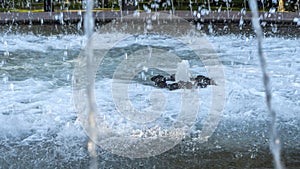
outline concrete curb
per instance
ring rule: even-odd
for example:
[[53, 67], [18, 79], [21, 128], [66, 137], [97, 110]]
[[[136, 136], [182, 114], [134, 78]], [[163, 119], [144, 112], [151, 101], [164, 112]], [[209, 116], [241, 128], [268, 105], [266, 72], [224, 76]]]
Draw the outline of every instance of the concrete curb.
[[[10, 12], [0, 13], [0, 24], [37, 24], [45, 24], [62, 23], [60, 24], [69, 23], [76, 23], [81, 22], [84, 18], [84, 12], [76, 11], [78, 12], [43, 12], [25, 13], [21, 13], [17, 12], [11, 13]], [[201, 15], [199, 14], [195, 16], [191, 11], [175, 11], [175, 15], [179, 17], [183, 18], [189, 21], [197, 21], [205, 23], [209, 22], [216, 23], [238, 23], [242, 21], [246, 23], [251, 22], [251, 12], [242, 12], [236, 11], [228, 12], [224, 11], [220, 12], [212, 12], [208, 14]], [[289, 24], [300, 25], [300, 17], [298, 13], [294, 12], [277, 12], [273, 13], [265, 12], [260, 12], [261, 22], [273, 23], [284, 24]], [[122, 11], [122, 15], [120, 11], [94, 11], [95, 22], [105, 22], [110, 21], [119, 17], [133, 14], [134, 11]], [[297, 20], [299, 16], [299, 21]]]

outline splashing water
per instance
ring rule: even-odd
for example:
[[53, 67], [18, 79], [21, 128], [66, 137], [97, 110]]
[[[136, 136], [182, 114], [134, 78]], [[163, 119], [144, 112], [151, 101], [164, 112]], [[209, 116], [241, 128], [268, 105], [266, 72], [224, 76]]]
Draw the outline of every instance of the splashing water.
[[259, 21], [257, 6], [257, 4], [256, 0], [250, 0], [249, 3], [250, 8], [252, 12], [252, 18], [253, 28], [255, 31], [257, 36], [258, 44], [258, 52], [261, 68], [261, 69], [263, 76], [263, 81], [265, 89], [267, 107], [272, 119], [271, 120], [271, 124], [270, 129], [271, 127], [270, 136], [270, 147], [273, 157], [276, 169], [282, 169], [283, 167], [282, 163], [280, 159], [280, 148], [281, 150], [280, 144], [280, 140], [277, 132], [276, 125], [276, 113], [273, 109], [271, 104], [272, 96], [270, 85], [270, 81], [268, 73], [266, 69], [267, 65], [265, 57], [263, 53], [262, 46], [262, 42], [263, 36]]
[[179, 62], [178, 65], [177, 70], [175, 76], [176, 81], [186, 81], [184, 82], [190, 81], [190, 76], [188, 71], [189, 67], [189, 64], [187, 60], [183, 60], [180, 64]]
[[[8, 45], [5, 50], [4, 43], [0, 43], [2, 57], [0, 61], [0, 82], [1, 86], [0, 107], [0, 138], [0, 160], [1, 168], [19, 168], [24, 165], [28, 168], [40, 168], [46, 164], [53, 168], [88, 168], [90, 157], [86, 147], [88, 138], [80, 125], [75, 121], [77, 114], [73, 107], [71, 85], [66, 79], [67, 74], [71, 74], [74, 68], [84, 37], [71, 35], [57, 36], [11, 35], [5, 37]], [[174, 149], [159, 156], [145, 159], [133, 159], [118, 157], [104, 151], [98, 147], [97, 154], [99, 168], [140, 168], [139, 163], [143, 164], [144, 168], [173, 168], [178, 168], [177, 159], [181, 161], [180, 168], [197, 168], [201, 163], [201, 168], [210, 168], [212, 161], [220, 168], [227, 168], [233, 164], [232, 168], [246, 168], [250, 166], [257, 166], [257, 168], [272, 168], [272, 157], [268, 147], [269, 127], [266, 123], [270, 118], [265, 108], [263, 84], [260, 84], [261, 79], [259, 63], [259, 59], [254, 51], [257, 47], [256, 38], [228, 35], [226, 36], [208, 36], [209, 40], [214, 44], [219, 55], [223, 62], [225, 69], [228, 102], [224, 110], [224, 115], [217, 130], [208, 142], [191, 146], [194, 142], [186, 141]], [[299, 109], [300, 59], [297, 55], [300, 39], [286, 39], [275, 37], [265, 37], [264, 42], [264, 52], [268, 52], [268, 71], [272, 71], [273, 105], [275, 110], [286, 105], [284, 111], [277, 111], [278, 127], [281, 132], [281, 143], [285, 148], [286, 153], [282, 158], [287, 168], [297, 168], [299, 164], [300, 130], [299, 125]], [[107, 92], [111, 91], [111, 79], [98, 77], [95, 85], [97, 103], [107, 116], [107, 121], [113, 125], [123, 125], [114, 118], [108, 118], [111, 113], [116, 112]], [[142, 80], [131, 84], [129, 96], [133, 104], [142, 108], [148, 104], [148, 99], [142, 99], [148, 95], [148, 92], [157, 88], [147, 85]], [[162, 115], [171, 121], [178, 112], [178, 97], [168, 97], [167, 112]], [[203, 103], [198, 117], [197, 128], [191, 130], [196, 134], [201, 131], [201, 125], [210, 107], [211, 99], [202, 99]], [[194, 66], [190, 63], [191, 74], [196, 72], [206, 75], [203, 67]], [[201, 98], [210, 98], [210, 88], [198, 90]], [[156, 40], [154, 44], [158, 46], [170, 45], [171, 41]], [[14, 58], [13, 62], [7, 61], [8, 56], [2, 56], [6, 49]], [[110, 71], [112, 67], [108, 65], [101, 68], [103, 73]], [[66, 48], [67, 44], [68, 56], [64, 62], [62, 57]], [[184, 60], [189, 60], [190, 56], [183, 50], [178, 50], [185, 55]], [[147, 72], [152, 76], [158, 72], [150, 68]], [[106, 37], [119, 39], [119, 35], [111, 34]], [[124, 59], [121, 47], [117, 55]], [[189, 42], [190, 37], [183, 37], [182, 40]], [[166, 96], [177, 93], [165, 91]], [[134, 38], [125, 43], [136, 43]], [[208, 157], [212, 160], [201, 160], [201, 157]], [[117, 64], [118, 60], [114, 59], [110, 63]], [[151, 57], [156, 57], [154, 49]], [[14, 93], [10, 90], [13, 83]], [[132, 56], [128, 53], [128, 59]], [[19, 157], [23, 159], [15, 161]], [[145, 76], [149, 76], [145, 71]], [[285, 88], [281, 88], [284, 83]]]
[[[264, 96], [263, 89], [255, 83], [260, 81], [260, 71], [257, 67], [259, 57], [253, 57], [256, 46], [256, 38], [230, 35], [231, 36], [209, 36], [210, 40], [215, 44], [219, 54], [223, 61], [227, 72], [228, 101], [223, 121], [213, 139], [201, 146], [185, 146], [195, 144], [186, 140], [180, 147], [160, 156], [144, 159], [133, 160], [114, 156], [98, 150], [98, 163], [90, 159], [97, 149], [91, 140], [87, 145], [87, 137], [77, 123], [72, 124], [77, 115], [69, 102], [71, 93], [67, 82], [73, 69], [70, 65], [75, 62], [70, 59], [75, 58], [82, 45], [79, 41], [84, 41], [84, 37], [78, 37], [73, 35], [42, 37], [37, 37], [30, 35], [17, 37], [9, 35], [0, 44], [0, 55], [2, 55], [0, 62], [1, 104], [0, 118], [1, 124], [1, 135], [0, 143], [1, 147], [0, 168], [8, 168], [12, 164], [11, 168], [18, 168], [16, 165], [34, 168], [47, 164], [54, 168], [60, 168], [69, 164], [74, 168], [96, 168], [96, 164], [100, 168], [178, 168], [192, 167], [196, 168], [199, 161], [205, 166], [209, 166], [213, 160], [217, 165], [223, 168], [230, 165], [246, 168], [245, 164], [251, 166], [256, 164], [262, 167], [270, 168], [268, 164], [272, 164], [269, 157], [268, 145], [264, 144], [269, 132], [265, 121], [269, 118], [267, 113], [255, 114], [263, 111], [265, 105], [262, 101]], [[286, 112], [280, 111], [275, 114], [280, 118], [277, 122], [278, 126], [283, 126], [286, 131], [281, 135], [282, 145], [289, 146], [295, 153], [288, 153], [285, 158], [287, 168], [294, 162], [294, 166], [298, 165], [299, 135], [298, 120], [299, 79], [298, 72], [299, 58], [295, 55], [300, 42], [296, 39], [264, 38], [264, 52], [268, 52], [271, 58], [268, 64], [275, 84], [271, 86], [274, 91], [273, 108], [288, 104]], [[149, 90], [155, 90], [151, 86], [141, 85], [147, 76], [147, 71], [141, 73], [142, 80], [132, 84], [131, 100], [140, 108], [148, 104], [147, 99], [143, 99]], [[114, 110], [112, 105], [107, 105], [110, 96], [101, 90], [103, 94], [99, 96], [100, 107], [104, 109], [105, 113], [109, 114]], [[197, 127], [191, 131], [196, 134], [201, 131], [201, 125], [205, 115], [205, 111], [209, 108], [208, 104], [203, 104], [204, 113], [199, 115]], [[171, 107], [166, 114], [167, 119], [172, 119], [175, 113], [171, 108], [176, 106], [177, 101], [175, 97], [165, 104]], [[93, 33], [92, 19], [87, 17], [86, 26], [92, 29], [85, 29], [88, 37]], [[103, 78], [95, 86], [106, 87], [111, 83], [110, 79]], [[196, 72], [206, 73], [202, 69], [191, 64], [190, 69]], [[201, 97], [209, 96], [209, 88], [200, 90]], [[16, 138], [5, 139], [6, 132], [16, 134]], [[277, 151], [276, 161], [280, 163], [280, 152], [271, 146], [271, 151]], [[168, 42], [158, 39], [155, 44], [160, 46]], [[117, 38], [118, 34], [110, 34], [109, 39]], [[214, 154], [208, 157], [212, 160], [202, 160], [208, 154]], [[284, 82], [288, 82], [285, 89], [280, 88]], [[24, 160], [13, 162], [17, 157], [22, 157]], [[179, 162], [171, 163], [177, 159], [186, 165], [185, 167]], [[121, 56], [130, 59], [130, 53]], [[248, 118], [258, 120], [246, 123]], [[156, 72], [149, 68], [152, 77]], [[279, 138], [272, 143], [279, 145]], [[61, 80], [65, 86], [58, 86]], [[82, 147], [88, 147], [90, 154]], [[189, 37], [184, 37], [185, 41], [190, 41]], [[26, 80], [15, 81], [19, 77]], [[63, 45], [72, 42], [67, 48]], [[59, 134], [55, 139], [52, 134]], [[264, 163], [257, 164], [258, 159]], [[86, 162], [81, 166], [80, 160]], [[22, 137], [26, 137], [23, 141], [19, 141]], [[155, 53], [149, 53], [153, 57]], [[111, 91], [108, 87], [105, 91]], [[238, 148], [233, 142], [242, 148]], [[187, 55], [185, 59], [190, 60]], [[167, 90], [163, 92], [170, 94]], [[86, 56], [90, 56], [88, 51]], [[50, 52], [52, 57], [48, 57]], [[115, 63], [115, 59], [110, 62]], [[55, 65], [55, 69], [50, 68]], [[220, 161], [215, 161], [216, 157]], [[9, 65], [13, 63], [17, 65]]]

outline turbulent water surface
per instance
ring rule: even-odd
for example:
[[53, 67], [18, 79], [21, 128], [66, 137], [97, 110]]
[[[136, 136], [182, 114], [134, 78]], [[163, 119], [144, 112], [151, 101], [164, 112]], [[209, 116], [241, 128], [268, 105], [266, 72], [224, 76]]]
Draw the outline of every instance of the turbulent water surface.
[[[75, 35], [40, 36], [32, 35], [3, 35], [0, 41], [0, 163], [0, 168], [86, 168], [89, 164], [89, 156], [86, 146], [88, 138], [78, 120], [72, 97], [72, 77], [75, 66], [78, 62], [77, 58], [84, 43], [84, 37]], [[256, 38], [251, 36], [227, 35], [225, 36], [207, 36], [223, 65], [226, 84], [226, 95], [225, 104], [221, 120], [215, 132], [206, 142], [200, 143], [192, 139], [201, 128], [211, 104], [211, 87], [196, 90], [202, 100], [195, 126], [191, 128], [191, 135], [172, 149], [157, 156], [147, 158], [133, 159], [115, 155], [98, 147], [98, 168], [245, 168], [272, 168], [272, 157], [268, 146], [270, 117], [266, 109], [264, 90], [256, 48]], [[298, 168], [300, 164], [300, 118], [299, 113], [300, 101], [300, 59], [298, 55], [300, 43], [300, 39], [269, 37], [264, 39], [264, 51], [267, 57], [268, 67], [270, 74], [274, 108], [278, 115], [277, 120], [279, 133], [282, 141], [282, 158], [287, 168]], [[140, 127], [134, 125], [126, 129], [129, 124], [116, 118], [117, 111], [110, 92], [113, 72], [112, 68], [117, 67], [120, 62], [120, 58], [130, 57], [130, 53], [125, 53], [121, 43], [100, 64], [96, 79], [97, 103], [110, 126], [120, 130], [128, 131]], [[128, 96], [135, 108], [141, 110], [149, 106], [149, 92], [156, 89], [149, 80], [151, 75], [165, 72], [160, 70], [144, 68], [145, 72], [139, 72], [128, 88]], [[180, 105], [177, 100], [180, 99], [180, 91], [169, 91], [165, 89], [160, 89], [166, 97], [166, 110], [161, 116], [161, 120], [153, 121], [150, 126], [158, 125], [161, 129], [168, 128], [177, 116]], [[159, 38], [150, 43], [154, 46], [162, 46], [160, 50], [174, 51], [183, 58], [190, 61], [192, 75], [206, 74], [203, 64], [193, 61], [192, 53], [179, 49], [168, 48], [168, 43], [178, 43], [167, 38]], [[146, 48], [140, 55], [159, 55], [160, 51]], [[113, 36], [109, 38], [119, 38]]]

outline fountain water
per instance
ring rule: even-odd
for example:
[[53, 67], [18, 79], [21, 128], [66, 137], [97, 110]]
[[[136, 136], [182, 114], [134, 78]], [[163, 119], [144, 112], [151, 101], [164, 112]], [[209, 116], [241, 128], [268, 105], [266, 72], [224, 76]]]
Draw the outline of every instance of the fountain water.
[[189, 65], [188, 61], [184, 60], [182, 62], [178, 63], [178, 65], [175, 76], [176, 81], [182, 81], [186, 82], [190, 81], [190, 77], [191, 77], [189, 73]]
[[283, 168], [280, 155], [281, 155], [280, 150], [280, 141], [277, 130], [276, 122], [277, 118], [276, 113], [273, 109], [272, 106], [272, 94], [270, 84], [270, 78], [267, 71], [267, 66], [266, 59], [263, 52], [262, 42], [263, 38], [263, 33], [260, 26], [258, 12], [257, 6], [257, 2], [254, 0], [250, 0], [249, 2], [252, 13], [252, 23], [256, 33], [258, 41], [258, 54], [260, 59], [260, 63], [263, 76], [263, 81], [265, 89], [266, 99], [266, 104], [269, 112], [272, 119], [271, 118], [270, 143], [270, 148], [273, 155], [275, 166], [276, 169], [281, 169]]
[[85, 34], [87, 38], [87, 47], [84, 52], [85, 53], [86, 69], [87, 84], [86, 87], [87, 105], [86, 105], [88, 109], [88, 129], [91, 134], [87, 145], [91, 158], [90, 168], [92, 169], [96, 169], [98, 168], [97, 161], [97, 146], [95, 142], [97, 138], [96, 123], [95, 121], [97, 109], [95, 108], [96, 102], [94, 94], [94, 88], [95, 88], [93, 75], [94, 71], [93, 62], [94, 62], [93, 47], [95, 44], [91, 43], [92, 41], [88, 40], [92, 37], [94, 30], [94, 23], [93, 12], [92, 12], [94, 5], [94, 0], [87, 0], [87, 4], [85, 16], [84, 20], [84, 24]]
[[[61, 28], [70, 28], [65, 20], [60, 28], [61, 22], [55, 22], [56, 26], [49, 25], [46, 16], [42, 25], [33, 23], [30, 27], [15, 23], [21, 18], [11, 13], [4, 16], [14, 16], [14, 24], [10, 24], [10, 17], [7, 17], [6, 25], [1, 26], [0, 53], [0, 138], [0, 168], [18, 168], [22, 166], [29, 168], [91, 168], [229, 168], [272, 168], [272, 156], [269, 152], [269, 143], [273, 143], [274, 164], [281, 168], [280, 160], [284, 161], [287, 168], [297, 168], [300, 163], [299, 155], [300, 149], [299, 107], [300, 61], [297, 54], [300, 42], [297, 37], [263, 37], [263, 50], [267, 54], [269, 75], [272, 88], [272, 108], [276, 114], [276, 123], [282, 148], [282, 159], [280, 159], [279, 146], [276, 136], [269, 139], [270, 129], [266, 122], [273, 123], [265, 108], [265, 89], [261, 81], [260, 60], [256, 57], [257, 37], [253, 34], [239, 34], [240, 16], [237, 21], [232, 23], [232, 27], [237, 27], [237, 31], [228, 29], [229, 35], [204, 35], [213, 46], [224, 67], [226, 86], [226, 102], [219, 124], [212, 135], [201, 139], [201, 135], [212, 104], [212, 87], [197, 90], [199, 97], [199, 111], [194, 124], [189, 130], [187, 135], [173, 148], [161, 154], [146, 158], [129, 158], [115, 155], [109, 151], [95, 145], [91, 140], [97, 136], [98, 132], [88, 138], [77, 119], [77, 113], [73, 105], [71, 83], [71, 75], [78, 62], [77, 57], [93, 29], [85, 29], [87, 36], [75, 35]], [[181, 44], [198, 45], [204, 43], [197, 41], [197, 36], [187, 34], [180, 34], [190, 27], [183, 28], [181, 23], [169, 30], [180, 33], [176, 36], [133, 36], [126, 38], [128, 34], [121, 31], [114, 31], [100, 36], [99, 50], [91, 54], [87, 47], [86, 53], [89, 57], [94, 54], [107, 53], [97, 71], [94, 66], [82, 73], [90, 73], [96, 71], [96, 80], [82, 95], [92, 95], [91, 91], [95, 87], [96, 99], [91, 98], [88, 102], [95, 102], [103, 114], [95, 113], [96, 118], [100, 115], [105, 115], [105, 126], [120, 129], [118, 134], [130, 134], [136, 138], [153, 138], [167, 134], [167, 130], [178, 117], [181, 95], [179, 91], [171, 91], [156, 88], [148, 81], [151, 76], [168, 72], [164, 69], [160, 70], [140, 64], [136, 64], [136, 70], [140, 70], [128, 85], [128, 99], [136, 110], [146, 109], [153, 113], [150, 119], [157, 117], [156, 112], [167, 109], [158, 120], [143, 128], [137, 125], [129, 129], [127, 119], [119, 118], [111, 94], [112, 84], [119, 84], [113, 78], [112, 68], [131, 68], [129, 61], [142, 62], [161, 55], [159, 59], [172, 58], [177, 61], [176, 54], [183, 60], [188, 61], [191, 74], [208, 74], [203, 64], [194, 59], [195, 52]], [[267, 35], [278, 35], [284, 31], [278, 22], [275, 33], [267, 31], [269, 21], [262, 21]], [[214, 22], [210, 24], [214, 31], [222, 31], [228, 22], [224, 23], [222, 14], [219, 19], [222, 23], [222, 27], [215, 27], [220, 23]], [[111, 28], [117, 30], [117, 26], [124, 29], [132, 25], [125, 22], [111, 22]], [[198, 51], [203, 53], [202, 61], [210, 61], [211, 51], [205, 48]], [[264, 16], [277, 18], [286, 15], [271, 11]], [[156, 22], [157, 14], [156, 17], [150, 17], [152, 29], [158, 24], [170, 21]], [[151, 31], [151, 26], [146, 26], [135, 27], [135, 31]], [[243, 15], [242, 31], [247, 30], [247, 14]], [[99, 127], [92, 122], [94, 113], [90, 113], [90, 128]], [[178, 65], [170, 63], [174, 74]], [[207, 25], [205, 16], [201, 16], [204, 21], [201, 25]], [[91, 105], [88, 111], [93, 112], [95, 108]], [[86, 82], [92, 84], [93, 80], [86, 78]], [[84, 64], [92, 64], [88, 58]], [[171, 133], [181, 136], [180, 131]], [[54, 29], [59, 33], [53, 33], [49, 27]], [[93, 28], [90, 24], [85, 23], [86, 27]], [[69, 16], [64, 13], [61, 19]], [[36, 13], [30, 13], [31, 18]], [[159, 101], [159, 106], [153, 105]], [[131, 144], [123, 142], [125, 146]], [[214, 12], [209, 11], [212, 17]], [[291, 19], [297, 21], [297, 17]]]

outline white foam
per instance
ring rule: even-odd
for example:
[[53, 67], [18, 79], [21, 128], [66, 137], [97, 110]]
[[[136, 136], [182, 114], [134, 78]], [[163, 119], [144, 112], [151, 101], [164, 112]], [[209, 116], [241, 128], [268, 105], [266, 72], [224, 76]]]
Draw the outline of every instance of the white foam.
[[75, 48], [79, 49], [81, 48], [84, 41], [84, 36], [74, 35], [67, 35], [61, 36], [63, 35], [51, 36], [46, 36], [24, 35], [14, 35], [8, 34], [10, 35], [3, 35], [1, 39], [0, 40], [0, 51], [6, 51], [13, 52], [19, 50], [27, 50], [32, 51], [47, 52], [48, 49], [66, 49], [66, 47], [70, 49]]
[[[38, 80], [28, 77], [28, 79], [23, 81], [11, 81], [1, 82], [0, 109], [0, 133], [2, 138], [10, 136], [16, 137], [23, 134], [32, 135], [26, 139], [38, 139], [47, 135], [48, 130], [52, 130], [63, 135], [72, 135], [78, 125], [75, 121], [76, 114], [72, 101], [72, 90], [71, 86], [55, 86], [57, 79], [53, 78], [48, 81]], [[255, 38], [238, 37], [231, 35], [226, 36], [214, 37], [208, 37], [224, 66], [226, 85], [226, 102], [222, 118], [223, 121], [230, 120], [237, 121], [248, 119], [254, 122], [268, 119], [269, 115], [267, 114], [259, 64], [256, 52], [256, 43]], [[264, 41], [264, 50], [268, 58], [268, 69], [272, 75], [271, 79], [274, 96], [273, 104], [275, 105], [275, 109], [278, 113], [279, 121], [290, 121], [294, 126], [299, 119], [298, 109], [300, 96], [298, 87], [300, 82], [299, 75], [300, 59], [297, 54], [300, 41], [296, 39], [266, 38]], [[0, 50], [6, 50], [13, 53], [22, 50], [49, 52], [56, 49], [65, 49], [66, 44], [69, 49], [81, 49], [84, 37], [80, 36], [70, 35], [58, 37], [54, 36], [49, 37], [28, 35], [22, 36], [6, 35], [0, 43]], [[116, 110], [110, 94], [107, 92], [111, 91], [111, 79], [103, 79], [96, 83], [102, 90], [98, 96], [98, 106], [102, 109], [106, 116], [109, 124], [116, 127], [124, 127], [129, 125], [125, 119], [119, 119], [116, 115]], [[142, 104], [147, 105], [147, 95], [149, 90], [156, 90], [156, 88], [136, 83], [134, 88], [131, 85], [131, 98], [138, 108], [143, 108]], [[167, 110], [163, 115], [166, 119], [170, 119], [169, 123], [176, 119], [176, 115], [180, 106], [177, 102], [176, 97], [168, 97], [175, 94], [175, 96], [177, 91], [171, 93], [163, 89], [168, 99], [167, 106]], [[198, 90], [200, 96], [204, 100], [210, 97], [211, 93], [210, 88]], [[201, 112], [207, 112], [211, 106], [209, 100], [206, 104], [202, 103]], [[192, 67], [194, 73], [202, 74], [200, 67]], [[205, 119], [207, 113], [203, 113], [199, 118]], [[10, 84], [14, 85], [14, 91], [11, 91]], [[68, 130], [68, 126], [73, 126], [73, 130]], [[47, 57], [51, 57], [51, 53], [47, 53]], [[78, 132], [78, 136], [82, 136], [82, 132]], [[116, 39], [121, 36], [115, 36]], [[7, 45], [3, 42], [6, 41]]]

